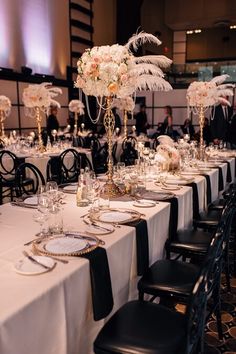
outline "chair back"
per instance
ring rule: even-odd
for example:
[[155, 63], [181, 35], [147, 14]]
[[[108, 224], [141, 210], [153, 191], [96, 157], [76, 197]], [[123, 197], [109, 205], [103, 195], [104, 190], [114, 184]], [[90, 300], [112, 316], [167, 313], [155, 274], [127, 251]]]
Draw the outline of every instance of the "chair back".
[[137, 144], [137, 139], [133, 136], [129, 135], [123, 140], [122, 145], [122, 150], [124, 151], [127, 147], [127, 145], [132, 146], [130, 147], [135, 148], [136, 142]]
[[82, 156], [74, 149], [70, 148], [65, 150], [60, 154], [59, 159], [60, 169], [58, 172], [59, 177], [60, 175], [60, 179], [59, 183], [61, 184], [64, 183], [77, 182], [80, 171], [82, 167]]
[[72, 143], [73, 147], [84, 147], [85, 145], [85, 143], [84, 138], [78, 135], [78, 136], [72, 138]]
[[30, 163], [23, 163], [18, 166], [18, 167], [16, 171], [15, 185], [16, 191], [16, 195], [19, 197], [23, 195], [27, 195], [36, 194], [40, 186], [45, 185], [45, 180], [40, 170], [34, 165]]
[[200, 271], [199, 276], [192, 290], [192, 293], [189, 300], [186, 313], [187, 323], [186, 354], [194, 352], [199, 344], [199, 343], [203, 343], [204, 330], [206, 318], [206, 306], [208, 297], [215, 287], [221, 273], [222, 267], [223, 241], [222, 232], [216, 232], [211, 242], [205, 259]]
[[107, 172], [108, 153], [108, 146], [106, 142], [98, 151], [94, 152], [93, 157], [93, 162], [94, 170], [96, 174], [105, 173]]
[[0, 178], [3, 183], [5, 182], [9, 182], [11, 179], [12, 181], [15, 179], [16, 171], [17, 167], [23, 162], [24, 162], [24, 159], [19, 159], [15, 154], [10, 151], [6, 150], [2, 150], [1, 152], [0, 150]]

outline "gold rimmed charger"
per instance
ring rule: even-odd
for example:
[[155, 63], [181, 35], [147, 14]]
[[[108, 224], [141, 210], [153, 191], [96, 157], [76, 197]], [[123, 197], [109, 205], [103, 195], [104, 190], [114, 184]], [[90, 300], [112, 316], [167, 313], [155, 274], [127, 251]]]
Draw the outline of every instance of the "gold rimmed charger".
[[53, 256], [78, 256], [89, 253], [94, 250], [100, 245], [105, 243], [94, 235], [88, 235], [78, 232], [73, 231], [71, 232], [67, 232], [64, 234], [47, 237], [40, 240], [35, 240], [32, 244], [33, 251], [35, 251], [42, 255]]
[[106, 223], [113, 224], [123, 224], [134, 221], [140, 220], [140, 219], [143, 214], [142, 214], [135, 210], [123, 208], [115, 209], [117, 208], [109, 208], [105, 209], [102, 209], [90, 216], [91, 221]]

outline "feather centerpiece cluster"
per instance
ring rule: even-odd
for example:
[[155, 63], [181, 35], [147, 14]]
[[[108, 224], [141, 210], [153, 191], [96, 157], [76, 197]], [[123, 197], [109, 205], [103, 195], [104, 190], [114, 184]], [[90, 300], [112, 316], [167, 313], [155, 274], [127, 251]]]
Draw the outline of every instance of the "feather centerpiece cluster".
[[78, 61], [77, 65], [78, 69], [78, 77], [75, 86], [82, 89], [85, 94], [100, 97], [108, 96], [111, 97], [123, 98], [131, 95], [137, 90], [163, 90], [167, 91], [172, 89], [171, 85], [164, 79], [164, 74], [161, 67], [166, 67], [171, 64], [171, 60], [164, 56], [160, 55], [151, 55], [136, 57], [133, 55], [132, 50], [136, 51], [140, 45], [150, 42], [160, 46], [161, 42], [153, 35], [148, 33], [142, 32], [132, 36], [124, 46], [117, 44], [110, 46], [105, 46], [95, 47], [86, 50]]
[[159, 162], [164, 162], [168, 164], [168, 169], [173, 170], [173, 169], [177, 169], [179, 167], [180, 159], [180, 154], [178, 150], [173, 146], [168, 145], [170, 144], [165, 144], [163, 143], [158, 146], [156, 150], [155, 160]]
[[115, 98], [112, 105], [113, 107], [117, 108], [122, 111], [132, 112], [133, 111], [135, 107], [135, 103], [133, 98], [129, 96], [128, 97], [122, 98]]
[[69, 103], [69, 111], [75, 113], [76, 113], [80, 115], [84, 115], [84, 109], [85, 107], [82, 101], [80, 100], [71, 100]]
[[2, 95], [0, 95], [0, 111], [2, 111], [3, 112], [5, 117], [9, 115], [11, 110], [11, 103], [10, 99], [6, 96]]
[[22, 100], [24, 104], [27, 109], [27, 114], [34, 117], [35, 115], [35, 108], [39, 108], [42, 112], [46, 113], [47, 112], [49, 107], [52, 106], [60, 108], [60, 106], [59, 102], [54, 99], [57, 95], [62, 93], [61, 89], [56, 87], [52, 87], [50, 83], [43, 83], [39, 84], [36, 84], [30, 85], [26, 88], [25, 88], [23, 92], [23, 96]]
[[193, 107], [198, 107], [202, 106], [205, 108], [216, 105], [220, 103], [223, 103], [230, 106], [230, 103], [226, 97], [233, 96], [233, 90], [234, 85], [230, 84], [223, 84], [223, 82], [230, 76], [226, 75], [221, 75], [214, 78], [208, 82], [196, 81], [191, 83], [188, 88], [186, 98], [187, 98], [188, 106]]

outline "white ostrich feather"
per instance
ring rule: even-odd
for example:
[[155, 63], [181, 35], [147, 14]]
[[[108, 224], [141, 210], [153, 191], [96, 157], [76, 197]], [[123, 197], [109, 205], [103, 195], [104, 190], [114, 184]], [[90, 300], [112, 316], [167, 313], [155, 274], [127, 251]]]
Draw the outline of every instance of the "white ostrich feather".
[[218, 103], [221, 104], [222, 104], [222, 103], [226, 105], [231, 106], [230, 102], [226, 99], [223, 97], [219, 97], [218, 99]]
[[158, 142], [162, 145], [165, 144], [170, 146], [174, 146], [174, 141], [167, 135], [161, 135], [157, 138]]
[[135, 34], [128, 40], [128, 41], [125, 46], [129, 50], [132, 46], [135, 52], [138, 48], [140, 46], [146, 43], [153, 43], [160, 46], [161, 42], [158, 38], [153, 35], [149, 33], [143, 32], [139, 32], [141, 33]]
[[233, 96], [233, 92], [232, 89], [228, 88], [229, 89], [221, 89], [219, 88], [216, 93], [217, 96], [226, 96], [224, 97], [229, 96]]
[[213, 78], [210, 82], [212, 82], [216, 84], [217, 85], [219, 85], [223, 83], [229, 76], [230, 75], [225, 74], [224, 75], [220, 75]]
[[150, 74], [162, 77], [164, 77], [164, 74], [160, 68], [153, 64], [147, 63], [139, 63], [141, 64], [136, 64], [135, 68], [130, 71], [131, 76], [133, 74], [141, 75], [144, 74]]
[[223, 84], [216, 87], [218, 88], [216, 89], [221, 90], [233, 88], [236, 86], [232, 84]]
[[171, 65], [172, 61], [172, 60], [162, 55], [147, 55], [139, 57], [134, 57], [133, 61], [137, 64], [140, 63], [149, 63], [160, 66], [161, 67], [165, 68]]
[[163, 91], [167, 91], [172, 90], [172, 88], [170, 84], [162, 78], [160, 77], [153, 76], [153, 75], [144, 74], [140, 76], [139, 76], [136, 83], [136, 89], [140, 91], [144, 90], [159, 91], [159, 90]]

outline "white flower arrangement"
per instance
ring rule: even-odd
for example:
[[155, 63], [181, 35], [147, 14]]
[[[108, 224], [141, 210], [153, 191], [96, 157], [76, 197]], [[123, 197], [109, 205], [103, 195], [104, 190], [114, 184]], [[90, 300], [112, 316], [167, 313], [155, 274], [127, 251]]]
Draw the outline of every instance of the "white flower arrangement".
[[78, 69], [78, 77], [75, 86], [82, 89], [85, 94], [100, 97], [116, 97], [121, 98], [129, 96], [136, 90], [150, 89], [153, 90], [168, 90], [172, 89], [169, 83], [164, 80], [164, 75], [159, 66], [167, 67], [172, 61], [164, 56], [150, 55], [139, 57], [135, 57], [130, 50], [131, 46], [135, 51], [141, 43], [152, 42], [158, 45], [162, 43], [153, 35], [141, 32], [130, 38], [126, 45], [115, 44], [111, 46], [105, 46], [95, 47], [86, 50], [78, 61], [77, 65]]
[[129, 97], [122, 98], [118, 98], [114, 99], [113, 103], [113, 107], [115, 107], [122, 111], [126, 110], [128, 112], [133, 112], [133, 111], [135, 107], [135, 103], [132, 97], [128, 96]]
[[82, 101], [78, 100], [71, 100], [69, 103], [69, 111], [72, 112], [76, 113], [80, 115], [84, 115], [84, 107], [85, 107]]
[[180, 156], [179, 152], [175, 147], [165, 144], [160, 144], [156, 149], [157, 152], [156, 155], [155, 159], [158, 161], [164, 162], [168, 164], [170, 170], [175, 169], [177, 169], [179, 166], [180, 160]]
[[223, 84], [223, 82], [230, 76], [226, 75], [222, 75], [214, 78], [208, 82], [196, 81], [191, 83], [187, 91], [186, 97], [188, 102], [189, 107], [198, 107], [202, 106], [205, 108], [216, 105], [220, 103], [224, 103], [230, 106], [230, 103], [225, 97], [233, 95], [232, 88], [235, 86], [231, 84]]
[[9, 115], [11, 110], [11, 102], [9, 98], [3, 95], [0, 95], [0, 111], [4, 112], [4, 115], [5, 117]]
[[25, 106], [27, 108], [31, 111], [35, 111], [35, 108], [39, 108], [42, 111], [46, 113], [49, 107], [51, 106], [55, 106], [60, 108], [60, 104], [53, 98], [62, 93], [61, 89], [56, 87], [51, 87], [52, 83], [40, 83], [42, 84], [37, 84], [29, 85], [28, 87], [24, 89], [23, 93], [23, 97], [22, 99]]

